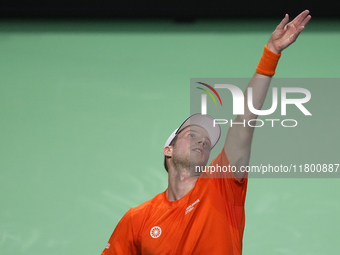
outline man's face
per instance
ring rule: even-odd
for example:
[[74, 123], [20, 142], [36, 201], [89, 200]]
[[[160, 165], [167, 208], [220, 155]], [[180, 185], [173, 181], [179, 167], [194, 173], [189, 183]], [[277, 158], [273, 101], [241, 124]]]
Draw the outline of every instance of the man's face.
[[189, 167], [189, 166], [193, 167], [198, 166], [206, 166], [210, 155], [211, 143], [209, 135], [207, 131], [203, 128], [199, 126], [193, 126], [195, 125], [184, 128], [178, 135], [176, 143], [173, 149], [173, 161], [174, 165], [179, 164], [184, 167]]

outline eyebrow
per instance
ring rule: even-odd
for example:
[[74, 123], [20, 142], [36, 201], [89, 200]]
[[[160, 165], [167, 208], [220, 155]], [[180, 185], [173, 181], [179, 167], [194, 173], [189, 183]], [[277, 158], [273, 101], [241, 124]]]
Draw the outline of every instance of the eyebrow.
[[[200, 133], [194, 130], [191, 130], [190, 128], [185, 132], [194, 132], [200, 134]], [[206, 137], [209, 141], [211, 143], [210, 139], [208, 139], [210, 138], [206, 136]]]

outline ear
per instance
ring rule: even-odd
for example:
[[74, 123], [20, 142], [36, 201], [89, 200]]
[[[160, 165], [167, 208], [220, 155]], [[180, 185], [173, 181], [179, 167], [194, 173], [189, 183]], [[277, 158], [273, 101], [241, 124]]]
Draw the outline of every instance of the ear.
[[171, 157], [173, 152], [173, 147], [171, 146], [166, 146], [165, 148], [164, 146], [163, 153], [164, 155], [168, 157]]

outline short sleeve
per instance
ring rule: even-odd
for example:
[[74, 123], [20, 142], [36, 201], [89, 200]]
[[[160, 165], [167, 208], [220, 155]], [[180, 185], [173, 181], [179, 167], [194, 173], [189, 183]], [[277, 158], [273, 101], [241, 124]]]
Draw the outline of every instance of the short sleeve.
[[140, 254], [135, 243], [135, 238], [133, 230], [132, 217], [131, 208], [123, 217], [119, 222], [116, 227], [111, 236], [106, 247], [102, 253], [102, 255], [138, 255]]
[[210, 165], [214, 167], [214, 173], [206, 173], [203, 177], [209, 178], [213, 181], [215, 186], [220, 192], [223, 197], [233, 205], [244, 205], [245, 201], [247, 185], [247, 178], [243, 178], [242, 181], [237, 180], [231, 170], [230, 164], [226, 154], [224, 148], [223, 148], [220, 154], [214, 159], [212, 161]]

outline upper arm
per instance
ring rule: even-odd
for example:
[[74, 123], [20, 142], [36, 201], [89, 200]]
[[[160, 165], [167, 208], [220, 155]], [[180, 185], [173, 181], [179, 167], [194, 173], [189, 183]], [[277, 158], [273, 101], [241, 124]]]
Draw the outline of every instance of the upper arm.
[[[257, 115], [251, 112], [248, 107], [248, 88], [252, 88], [252, 102], [254, 108], [260, 110], [265, 100], [268, 89], [271, 81], [271, 77], [261, 74], [255, 73], [253, 77], [250, 81], [244, 94], [244, 115], [238, 115], [233, 122], [243, 123], [230, 126], [227, 134], [224, 146], [226, 154], [227, 154], [231, 165], [236, 167], [239, 171], [242, 165], [245, 167], [249, 165], [251, 146], [254, 131], [254, 127], [248, 126], [248, 121], [257, 118]], [[237, 179], [242, 179], [246, 173], [238, 172], [234, 174]]]
[[[224, 146], [225, 151], [228, 156], [229, 161], [231, 166], [235, 166], [238, 171], [234, 173], [236, 178], [239, 180], [245, 177], [245, 172], [240, 172], [241, 165], [245, 167], [249, 165], [250, 155], [251, 149], [251, 145], [254, 129], [252, 128], [245, 127], [242, 125], [237, 124], [229, 128], [226, 138]], [[239, 116], [233, 122], [244, 122]]]

